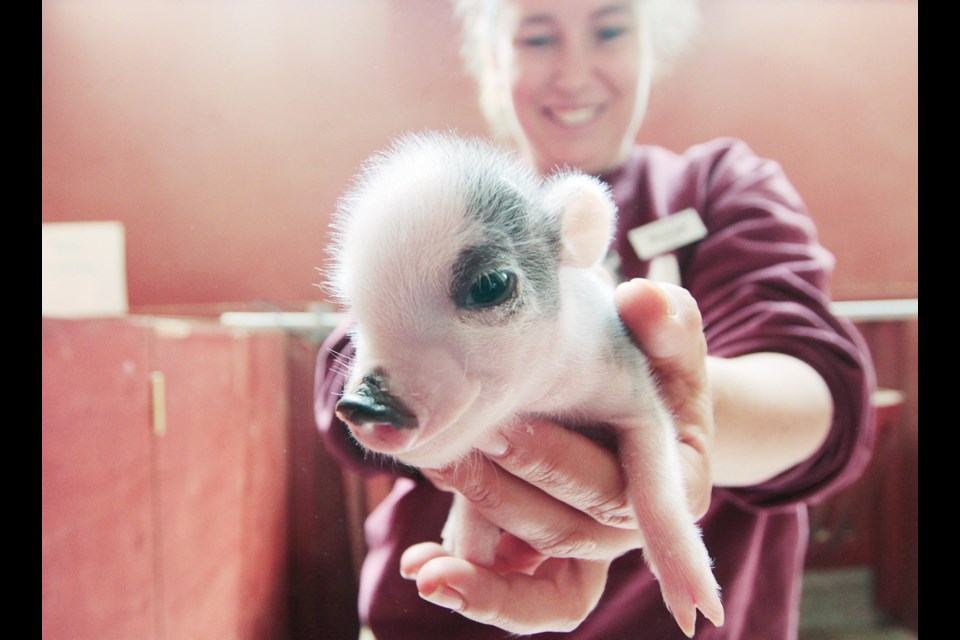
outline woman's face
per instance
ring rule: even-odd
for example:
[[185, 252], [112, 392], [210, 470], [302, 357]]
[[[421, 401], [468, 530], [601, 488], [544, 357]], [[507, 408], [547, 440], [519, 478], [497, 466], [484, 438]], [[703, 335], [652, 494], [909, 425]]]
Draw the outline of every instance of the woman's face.
[[641, 25], [634, 0], [506, 0], [498, 27], [501, 35], [496, 54], [498, 69], [509, 75], [513, 112], [509, 128], [522, 153], [544, 174], [566, 165], [597, 174], [617, 168], [628, 154], [644, 113], [649, 85], [651, 56], [642, 48]]

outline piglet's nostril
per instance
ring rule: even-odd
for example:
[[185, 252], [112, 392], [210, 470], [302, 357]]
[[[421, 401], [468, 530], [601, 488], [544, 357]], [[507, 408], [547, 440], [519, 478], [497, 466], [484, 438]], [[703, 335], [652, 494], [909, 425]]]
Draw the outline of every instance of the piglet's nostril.
[[380, 386], [365, 379], [352, 393], [344, 395], [338, 402], [336, 406], [336, 413], [343, 420], [351, 424], [361, 426], [369, 424], [387, 424], [399, 429], [417, 428], [417, 421], [415, 415], [404, 406], [402, 402], [382, 390]]

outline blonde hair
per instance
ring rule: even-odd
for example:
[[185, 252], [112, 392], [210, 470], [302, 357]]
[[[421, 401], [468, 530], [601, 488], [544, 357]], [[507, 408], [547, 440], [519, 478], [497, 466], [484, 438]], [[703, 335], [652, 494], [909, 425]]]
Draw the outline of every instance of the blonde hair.
[[[466, 70], [476, 81], [480, 108], [494, 135], [501, 139], [507, 136], [507, 115], [510, 108], [508, 88], [501, 85], [507, 80], [498, 72], [495, 60], [496, 33], [500, 7], [503, 0], [452, 0], [455, 14], [461, 23], [461, 54]], [[634, 0], [645, 25], [645, 33], [651, 39], [649, 50], [653, 55], [653, 69], [657, 75], [663, 75], [678, 58], [692, 39], [699, 25], [698, 0]]]

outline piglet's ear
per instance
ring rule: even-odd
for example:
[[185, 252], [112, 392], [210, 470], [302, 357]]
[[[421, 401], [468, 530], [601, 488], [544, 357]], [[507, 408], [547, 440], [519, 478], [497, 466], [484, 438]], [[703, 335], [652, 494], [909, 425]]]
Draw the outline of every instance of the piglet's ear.
[[616, 214], [616, 209], [606, 186], [596, 178], [583, 174], [568, 174], [554, 178], [548, 187], [547, 206], [560, 218], [562, 235], [561, 265], [578, 267], [592, 267], [604, 258], [613, 233]]

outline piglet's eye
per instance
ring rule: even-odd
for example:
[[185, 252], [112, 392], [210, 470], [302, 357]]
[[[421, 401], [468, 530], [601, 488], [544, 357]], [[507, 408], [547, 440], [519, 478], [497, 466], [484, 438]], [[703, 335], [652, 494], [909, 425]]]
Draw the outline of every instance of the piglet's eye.
[[516, 277], [513, 273], [508, 271], [499, 270], [485, 273], [478, 276], [467, 293], [464, 303], [466, 307], [480, 308], [494, 306], [502, 303], [509, 299], [514, 292], [516, 284]]

